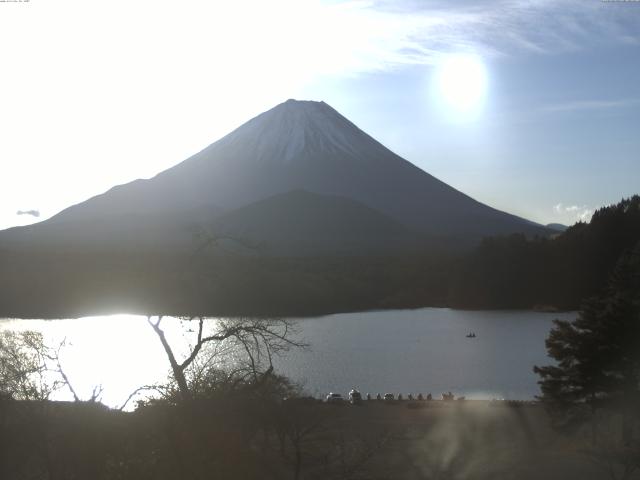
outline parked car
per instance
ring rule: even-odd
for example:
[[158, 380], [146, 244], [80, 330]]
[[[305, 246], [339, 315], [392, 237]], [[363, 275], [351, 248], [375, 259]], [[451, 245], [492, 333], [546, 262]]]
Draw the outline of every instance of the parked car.
[[362, 396], [360, 392], [355, 389], [352, 389], [349, 393], [349, 399], [350, 403], [354, 405], [358, 405], [362, 404]]
[[331, 392], [326, 397], [326, 402], [332, 404], [343, 404], [345, 400], [343, 396], [339, 393], [335, 393]]

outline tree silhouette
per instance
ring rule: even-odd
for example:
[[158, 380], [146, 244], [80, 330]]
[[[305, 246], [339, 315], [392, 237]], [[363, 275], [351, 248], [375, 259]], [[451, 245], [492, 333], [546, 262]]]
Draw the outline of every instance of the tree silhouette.
[[[592, 417], [599, 408], [606, 408], [623, 415], [622, 439], [627, 444], [631, 439], [634, 413], [639, 397], [640, 375], [640, 242], [634, 249], [622, 255], [602, 294], [584, 302], [577, 318], [572, 321], [555, 320], [555, 324], [546, 342], [548, 354], [558, 362], [555, 366], [534, 367], [534, 371], [541, 377], [540, 384], [543, 399], [558, 412], [568, 414], [585, 411], [587, 405]], [[593, 434], [595, 439], [595, 424]]]
[[461, 260], [455, 269], [449, 284], [449, 303], [453, 306], [469, 308], [553, 308], [572, 310], [577, 309], [585, 299], [597, 295], [604, 289], [617, 261], [625, 251], [633, 248], [640, 239], [640, 196], [636, 195], [616, 204], [604, 207], [596, 211], [588, 224], [580, 222], [570, 227], [563, 233], [551, 238], [529, 238], [518, 234], [485, 238], [476, 249]]
[[260, 375], [273, 372], [272, 360], [274, 355], [278, 355], [294, 347], [304, 347], [305, 344], [292, 338], [292, 325], [290, 321], [283, 319], [274, 320], [268, 319], [248, 319], [244, 318], [219, 320], [215, 322], [214, 331], [205, 332], [205, 319], [201, 317], [188, 319], [197, 323], [197, 333], [188, 353], [182, 361], [178, 360], [174, 351], [161, 327], [163, 316], [158, 316], [155, 320], [150, 315], [147, 320], [159, 339], [168, 359], [174, 379], [177, 385], [180, 399], [186, 401], [193, 399], [193, 392], [188, 380], [186, 372], [194, 363], [202, 349], [209, 344], [219, 344], [223, 342], [231, 342], [231, 347], [241, 350], [247, 363], [238, 372], [242, 377], [253, 376], [256, 381]]

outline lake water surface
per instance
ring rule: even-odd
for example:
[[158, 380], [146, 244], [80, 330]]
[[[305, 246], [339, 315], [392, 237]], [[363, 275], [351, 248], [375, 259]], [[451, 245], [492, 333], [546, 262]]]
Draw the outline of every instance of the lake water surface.
[[[447, 391], [473, 398], [531, 399], [539, 392], [532, 366], [549, 364], [544, 343], [554, 318], [572, 319], [576, 313], [553, 314], [525, 311], [465, 311], [446, 309], [425, 308], [416, 310], [398, 310], [342, 314], [295, 320], [298, 327], [297, 336], [310, 345], [309, 350], [289, 352], [274, 362], [277, 371], [303, 384], [309, 393], [318, 396], [334, 391], [346, 394], [353, 386], [365, 393], [431, 393], [435, 396]], [[168, 363], [160, 343], [144, 317], [131, 314], [67, 320], [0, 320], [0, 329], [43, 331], [48, 344], [53, 345], [65, 339], [68, 345], [61, 352], [62, 365], [81, 396], [89, 397], [95, 385], [103, 385], [103, 403], [112, 406], [119, 406], [135, 388], [167, 379]], [[166, 318], [162, 323], [169, 339], [185, 352], [194, 327], [187, 322]], [[477, 338], [465, 338], [468, 332], [476, 332]], [[68, 392], [60, 392], [59, 399], [68, 396]]]

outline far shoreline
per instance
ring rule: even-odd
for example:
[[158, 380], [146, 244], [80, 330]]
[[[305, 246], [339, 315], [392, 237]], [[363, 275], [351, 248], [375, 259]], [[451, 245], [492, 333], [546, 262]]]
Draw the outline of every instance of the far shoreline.
[[228, 314], [206, 313], [202, 314], [166, 313], [149, 313], [116, 310], [110, 311], [85, 312], [81, 314], [60, 315], [34, 314], [23, 316], [14, 313], [6, 314], [0, 313], [0, 321], [11, 320], [78, 320], [99, 317], [121, 316], [125, 315], [130, 316], [153, 317], [162, 316], [166, 317], [191, 319], [202, 318], [208, 319], [223, 318], [227, 319], [242, 318], [271, 319], [275, 318], [290, 319], [317, 319], [336, 315], [377, 313], [399, 311], [438, 310], [446, 310], [468, 312], [538, 313], [545, 314], [564, 314], [578, 312], [578, 308], [571, 308], [563, 309], [552, 306], [536, 306], [529, 308], [476, 308], [445, 306], [396, 307], [347, 310], [329, 310], [325, 312], [304, 314], [296, 313], [277, 315], [258, 315], [239, 312], [235, 314]]

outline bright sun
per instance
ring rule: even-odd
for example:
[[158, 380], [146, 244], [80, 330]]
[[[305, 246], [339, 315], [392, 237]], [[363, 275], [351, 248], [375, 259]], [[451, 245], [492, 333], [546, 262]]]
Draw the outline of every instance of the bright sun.
[[478, 111], [483, 102], [487, 87], [487, 75], [485, 67], [480, 57], [469, 54], [453, 54], [445, 57], [437, 70], [437, 88], [438, 94], [448, 109], [460, 114], [470, 114]]

